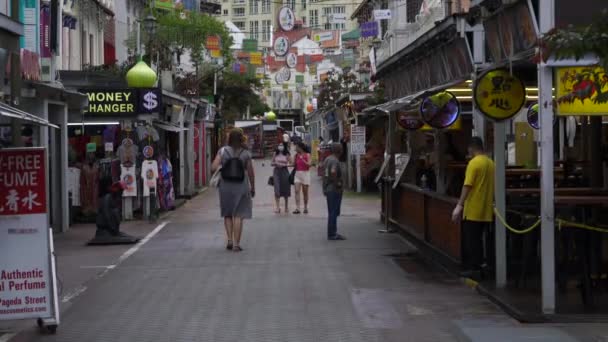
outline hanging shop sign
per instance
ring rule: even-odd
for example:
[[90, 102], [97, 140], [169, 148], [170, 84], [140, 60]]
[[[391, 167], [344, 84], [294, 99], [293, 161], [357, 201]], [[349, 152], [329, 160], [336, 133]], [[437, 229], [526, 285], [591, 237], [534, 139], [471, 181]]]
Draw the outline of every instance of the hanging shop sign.
[[292, 31], [295, 25], [295, 16], [293, 10], [289, 7], [285, 6], [280, 8], [278, 14], [278, 24], [280, 29], [284, 31]]
[[89, 104], [86, 113], [91, 114], [137, 114], [137, 91], [134, 89], [118, 89], [114, 90], [106, 89], [99, 89], [95, 90], [82, 90], [87, 95]]
[[398, 111], [396, 117], [396, 119], [398, 126], [406, 130], [417, 130], [423, 127], [424, 123], [420, 117], [419, 113], [410, 111]]
[[297, 64], [297, 55], [294, 53], [288, 53], [286, 57], [286, 63], [289, 68], [295, 68]]
[[494, 69], [483, 74], [477, 81], [474, 88], [474, 98], [477, 108], [490, 119], [499, 120], [509, 119], [518, 114], [525, 102], [526, 98], [525, 88], [523, 82], [517, 77], [505, 69]]
[[315, 64], [310, 64], [309, 66], [308, 64], [309, 74], [312, 75], [316, 75], [317, 73], [317, 65]]
[[378, 37], [378, 22], [376, 21], [372, 21], [370, 22], [366, 22], [361, 24], [360, 27], [361, 37], [364, 38], [371, 38]]
[[243, 50], [247, 52], [256, 52], [258, 49], [258, 41], [255, 39], [243, 39], [242, 46], [243, 46]]
[[297, 84], [304, 84], [304, 75], [296, 75], [295, 80]]
[[283, 67], [276, 73], [275, 78], [277, 84], [282, 84], [289, 81], [291, 78], [291, 73], [290, 69], [286, 67]]
[[446, 91], [442, 91], [430, 96], [429, 96], [422, 101], [420, 107], [420, 113], [423, 121], [432, 128], [440, 129], [444, 129], [449, 127], [456, 122], [460, 114], [460, 104], [455, 95]]
[[335, 14], [330, 14], [328, 15], [328, 19], [330, 24], [343, 24], [347, 22], [347, 16], [346, 14], [342, 14], [334, 13]]
[[333, 31], [323, 31], [325, 32], [321, 32], [314, 34], [313, 39], [313, 41], [318, 42], [330, 41], [334, 39], [334, 35]]
[[555, 78], [557, 110], [557, 115], [608, 115], [608, 81], [608, 75], [602, 67], [590, 66], [592, 67], [570, 67], [557, 69]]
[[162, 100], [161, 91], [159, 88], [152, 88], [154, 89], [139, 90], [138, 109], [138, 113], [152, 113], [159, 112], [161, 107], [161, 98]]
[[86, 113], [92, 115], [118, 115], [141, 114], [159, 112], [162, 101], [161, 90], [157, 88], [137, 89], [129, 88], [123, 89], [85, 89], [80, 91], [86, 94], [89, 102]]
[[280, 36], [282, 37], [279, 37], [274, 41], [273, 48], [275, 55], [279, 57], [283, 57], [288, 53], [289, 49], [289, 40], [285, 37]]
[[0, 289], [1, 299], [0, 320], [8, 320], [32, 318], [48, 318], [53, 316], [52, 305], [54, 301], [53, 290], [54, 278], [50, 265], [49, 241], [50, 235], [48, 226], [46, 178], [46, 150], [41, 148], [0, 149], [0, 231]]
[[373, 18], [376, 20], [388, 20], [392, 18], [392, 15], [391, 10], [386, 9], [384, 10], [374, 10], [373, 13]]
[[527, 116], [527, 120], [530, 126], [536, 130], [540, 129], [539, 114], [539, 105], [538, 103], [534, 103], [528, 107]]
[[250, 60], [250, 64], [255, 65], [261, 65], [263, 64], [262, 59], [262, 53], [260, 52], [251, 52], [249, 56]]

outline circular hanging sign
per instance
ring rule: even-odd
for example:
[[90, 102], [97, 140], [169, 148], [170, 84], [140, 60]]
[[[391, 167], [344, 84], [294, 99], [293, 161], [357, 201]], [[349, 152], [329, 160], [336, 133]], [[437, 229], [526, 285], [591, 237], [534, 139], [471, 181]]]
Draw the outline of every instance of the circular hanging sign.
[[537, 103], [533, 104], [528, 107], [527, 116], [527, 120], [530, 126], [535, 129], [540, 129], [539, 114], [539, 105], [540, 104]]
[[277, 84], [281, 84], [290, 80], [291, 76], [291, 72], [289, 68], [287, 67], [282, 67], [275, 75], [275, 80]]
[[278, 24], [280, 29], [284, 31], [290, 31], [294, 29], [295, 25], [295, 16], [293, 10], [289, 7], [285, 6], [285, 7], [280, 8], [278, 14]]
[[443, 129], [448, 127], [455, 123], [460, 113], [460, 104], [456, 97], [451, 92], [443, 91], [425, 98], [420, 105], [420, 113], [423, 121], [430, 126], [437, 129]]
[[143, 148], [143, 154], [144, 158], [148, 159], [152, 158], [154, 154], [154, 150], [152, 146], [148, 145]]
[[295, 68], [297, 64], [297, 55], [294, 53], [288, 53], [286, 57], [286, 63], [289, 68]]
[[407, 130], [416, 130], [421, 129], [424, 123], [417, 113], [414, 113], [405, 111], [397, 112], [396, 120], [400, 127]]
[[277, 72], [275, 75], [275, 82], [280, 85], [281, 84], [284, 82], [282, 78], [282, 76], [280, 72]]
[[285, 37], [279, 37], [274, 41], [273, 48], [274, 52], [276, 56], [280, 57], [284, 57], [288, 52], [289, 48], [289, 42], [287, 38]]
[[490, 119], [499, 120], [509, 119], [518, 114], [525, 102], [526, 98], [525, 86], [522, 81], [507, 70], [503, 69], [494, 69], [483, 74], [477, 81], [474, 88], [474, 98], [477, 108]]

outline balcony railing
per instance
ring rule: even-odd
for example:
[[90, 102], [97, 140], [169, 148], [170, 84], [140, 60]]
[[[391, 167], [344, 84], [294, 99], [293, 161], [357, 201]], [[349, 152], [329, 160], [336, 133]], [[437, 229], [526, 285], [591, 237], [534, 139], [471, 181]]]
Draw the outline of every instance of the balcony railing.
[[414, 20], [409, 22], [403, 17], [406, 13], [400, 14], [399, 8], [393, 10], [396, 14], [389, 23], [389, 29], [383, 40], [382, 46], [377, 51], [376, 57], [378, 65], [394, 54], [411, 44], [434, 27], [437, 21], [441, 21], [451, 14], [462, 12], [467, 12], [471, 2], [467, 0], [456, 1], [450, 0], [426, 0], [423, 4], [419, 12], [414, 18]]

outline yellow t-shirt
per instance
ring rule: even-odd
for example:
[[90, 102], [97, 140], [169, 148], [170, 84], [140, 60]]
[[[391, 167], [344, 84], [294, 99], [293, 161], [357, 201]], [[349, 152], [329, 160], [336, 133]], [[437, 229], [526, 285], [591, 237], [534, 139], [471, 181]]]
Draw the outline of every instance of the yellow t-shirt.
[[463, 218], [468, 221], [493, 222], [494, 186], [495, 166], [493, 161], [488, 157], [484, 155], [478, 155], [469, 162], [466, 169], [464, 185], [472, 187], [471, 189], [466, 200], [465, 199]]

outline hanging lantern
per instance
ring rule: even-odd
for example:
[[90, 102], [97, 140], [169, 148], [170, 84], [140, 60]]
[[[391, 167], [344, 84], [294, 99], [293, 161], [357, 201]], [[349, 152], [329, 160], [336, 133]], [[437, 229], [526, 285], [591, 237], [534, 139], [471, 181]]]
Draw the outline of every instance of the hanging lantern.
[[149, 67], [143, 60], [140, 60], [127, 72], [126, 77], [127, 83], [129, 87], [136, 88], [153, 88], [155, 85], [157, 80], [157, 76], [154, 70]]
[[266, 113], [265, 114], [264, 118], [269, 121], [275, 121], [276, 119], [276, 114], [274, 112], [270, 111]]

